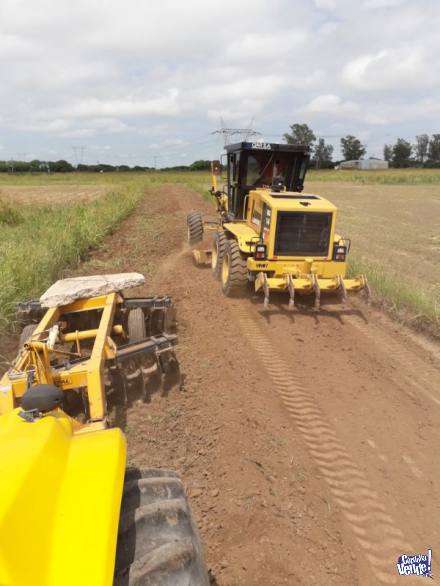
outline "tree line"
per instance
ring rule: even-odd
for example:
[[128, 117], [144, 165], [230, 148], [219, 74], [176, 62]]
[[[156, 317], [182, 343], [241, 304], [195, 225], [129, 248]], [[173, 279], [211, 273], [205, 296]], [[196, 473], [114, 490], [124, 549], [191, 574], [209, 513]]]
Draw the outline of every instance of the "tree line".
[[[29, 162], [25, 161], [0, 161], [0, 173], [68, 173], [77, 171], [82, 172], [146, 172], [156, 170], [152, 167], [135, 165], [131, 167], [127, 165], [93, 164], [91, 165], [83, 164], [79, 164], [75, 167], [66, 160], [50, 161], [41, 161], [36, 159]], [[197, 171], [210, 169], [210, 161], [204, 160], [198, 160], [189, 165], [183, 165], [161, 168], [160, 171]]]
[[[290, 126], [290, 132], [283, 135], [285, 141], [289, 144], [301, 144], [309, 147], [312, 155], [311, 160], [311, 164], [317, 168], [329, 168], [334, 167], [335, 163], [333, 159], [334, 146], [326, 143], [324, 138], [316, 136], [312, 129], [306, 124], [295, 123]], [[366, 153], [366, 148], [359, 139], [352, 135], [348, 135], [340, 139], [341, 150], [344, 158], [343, 160], [356, 160], [362, 158]]]
[[[426, 134], [416, 135], [414, 145], [402, 138], [398, 138], [395, 144], [384, 144], [383, 155], [384, 159], [393, 167], [440, 167], [440, 134], [434, 134], [430, 137]], [[303, 144], [308, 146], [312, 152], [311, 164], [317, 168], [329, 168], [341, 161], [333, 162], [333, 146], [326, 143], [324, 138], [317, 137], [311, 128], [306, 124], [295, 123], [290, 126], [291, 133], [284, 133], [284, 140], [289, 144]], [[359, 139], [352, 135], [348, 135], [340, 139], [340, 143], [343, 161], [362, 159], [366, 153], [366, 147]]]
[[398, 138], [395, 144], [385, 144], [383, 151], [384, 159], [389, 162], [391, 166], [398, 167], [425, 167], [429, 168], [440, 167], [440, 134], [433, 134], [431, 137], [427, 134], [421, 134], [416, 136], [414, 145], [402, 138]]

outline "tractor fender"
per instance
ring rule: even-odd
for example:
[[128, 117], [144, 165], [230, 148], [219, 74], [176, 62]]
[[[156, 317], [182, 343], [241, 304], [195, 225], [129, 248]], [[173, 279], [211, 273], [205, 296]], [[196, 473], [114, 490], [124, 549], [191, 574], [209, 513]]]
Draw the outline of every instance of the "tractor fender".
[[125, 435], [118, 429], [96, 429], [91, 426], [82, 427], [59, 409], [33, 421], [25, 421], [19, 414], [20, 408], [0, 416], [0, 585], [5, 586], [79, 586], [111, 586], [113, 579], [117, 536], [126, 458]]

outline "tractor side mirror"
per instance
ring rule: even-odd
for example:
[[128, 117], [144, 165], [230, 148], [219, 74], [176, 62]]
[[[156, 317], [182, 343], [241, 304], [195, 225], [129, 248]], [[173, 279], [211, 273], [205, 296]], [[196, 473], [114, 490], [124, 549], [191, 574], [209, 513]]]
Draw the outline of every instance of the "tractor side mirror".
[[221, 174], [221, 164], [219, 160], [216, 160], [211, 162], [211, 166], [212, 174], [215, 176], [220, 176]]

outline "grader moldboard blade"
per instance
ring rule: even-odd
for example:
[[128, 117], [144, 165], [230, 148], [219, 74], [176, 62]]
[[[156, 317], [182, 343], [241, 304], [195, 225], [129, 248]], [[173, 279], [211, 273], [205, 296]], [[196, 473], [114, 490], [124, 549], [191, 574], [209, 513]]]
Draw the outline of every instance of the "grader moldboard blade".
[[[0, 382], [0, 456], [2, 475], [0, 486], [0, 584], [10, 586], [98, 586], [148, 584], [209, 586], [198, 534], [182, 484], [172, 470], [126, 470], [126, 442], [122, 429], [109, 427], [107, 406], [116, 387], [123, 383], [128, 401], [134, 382], [147, 381], [158, 370], [177, 369], [174, 308], [169, 296], [125, 299], [121, 290], [144, 283], [143, 275], [130, 273], [59, 281], [37, 302], [20, 306], [19, 313], [26, 323], [18, 356]], [[25, 535], [32, 547], [17, 547]]]

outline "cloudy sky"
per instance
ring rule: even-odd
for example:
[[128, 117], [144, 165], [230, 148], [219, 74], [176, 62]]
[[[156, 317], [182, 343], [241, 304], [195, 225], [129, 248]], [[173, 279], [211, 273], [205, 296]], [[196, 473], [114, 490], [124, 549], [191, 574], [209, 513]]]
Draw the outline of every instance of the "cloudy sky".
[[155, 157], [158, 166], [191, 162], [199, 158], [217, 158], [223, 142], [211, 132], [220, 127], [220, 116], [228, 126], [247, 126], [253, 118], [254, 127], [275, 143], [293, 122], [306, 122], [321, 136], [336, 146], [341, 136], [352, 132], [368, 145], [368, 155], [381, 155], [383, 144], [399, 137], [412, 138], [414, 134], [440, 132], [440, 0], [39, 0], [0, 0], [0, 159], [82, 159], [87, 163], [102, 162], [152, 165]]

